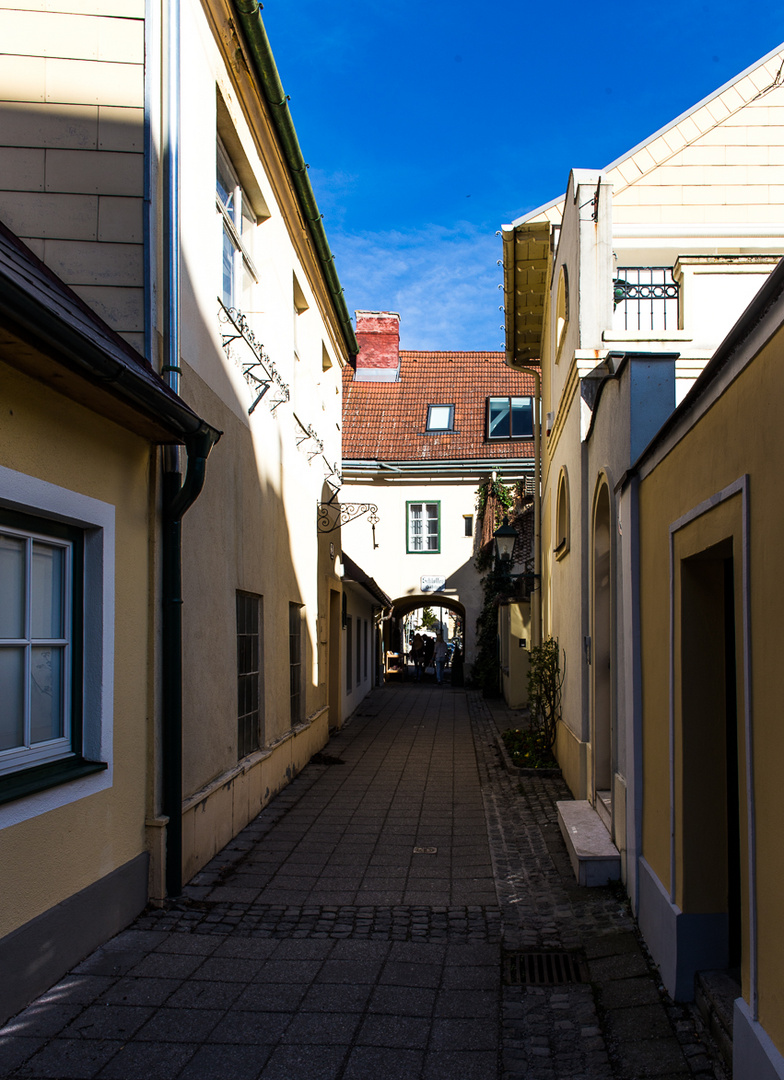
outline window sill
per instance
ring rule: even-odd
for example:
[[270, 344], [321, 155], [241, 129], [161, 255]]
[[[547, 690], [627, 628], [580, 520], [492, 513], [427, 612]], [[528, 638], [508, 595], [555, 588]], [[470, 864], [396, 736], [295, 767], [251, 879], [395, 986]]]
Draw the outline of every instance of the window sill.
[[0, 777], [0, 805], [82, 777], [106, 770], [108, 766], [106, 762], [92, 762], [79, 757], [73, 757], [40, 765], [15, 773]]

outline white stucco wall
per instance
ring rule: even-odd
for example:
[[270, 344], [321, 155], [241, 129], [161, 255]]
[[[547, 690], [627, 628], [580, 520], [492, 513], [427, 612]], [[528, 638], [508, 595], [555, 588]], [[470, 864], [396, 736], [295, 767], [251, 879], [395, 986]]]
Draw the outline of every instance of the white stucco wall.
[[[355, 560], [394, 601], [421, 595], [423, 605], [438, 606], [439, 596], [447, 597], [465, 606], [466, 664], [472, 664], [475, 656], [475, 625], [482, 603], [480, 578], [474, 566], [474, 537], [465, 535], [465, 515], [475, 515], [476, 489], [479, 483], [412, 481], [369, 484], [345, 483], [340, 496], [342, 502], [369, 502], [378, 505], [379, 522], [375, 529], [375, 548], [371, 527], [365, 516], [344, 527], [344, 544]], [[436, 553], [407, 553], [406, 506], [407, 501], [440, 502], [440, 551]], [[422, 593], [422, 576], [445, 577], [445, 585], [441, 593]]]

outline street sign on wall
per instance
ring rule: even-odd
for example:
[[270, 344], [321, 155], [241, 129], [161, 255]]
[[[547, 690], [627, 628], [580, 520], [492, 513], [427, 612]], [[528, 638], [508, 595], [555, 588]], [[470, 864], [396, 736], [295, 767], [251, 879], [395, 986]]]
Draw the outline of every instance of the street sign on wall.
[[436, 576], [423, 576], [420, 578], [421, 592], [436, 592], [441, 590], [444, 588], [446, 581], [446, 577]]

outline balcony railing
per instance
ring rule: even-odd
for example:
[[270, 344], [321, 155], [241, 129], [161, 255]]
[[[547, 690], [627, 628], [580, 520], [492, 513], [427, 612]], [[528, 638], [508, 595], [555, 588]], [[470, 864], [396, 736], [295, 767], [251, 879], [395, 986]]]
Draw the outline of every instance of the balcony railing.
[[613, 282], [613, 297], [614, 303], [613, 330], [646, 333], [676, 330], [679, 326], [679, 285], [673, 280], [671, 267], [618, 267], [616, 276]]

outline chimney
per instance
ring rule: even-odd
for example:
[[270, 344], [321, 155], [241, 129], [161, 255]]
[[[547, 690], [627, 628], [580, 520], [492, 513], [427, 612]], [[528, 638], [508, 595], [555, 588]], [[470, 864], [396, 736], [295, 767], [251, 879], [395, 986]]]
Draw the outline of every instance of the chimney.
[[400, 367], [399, 346], [399, 314], [391, 312], [356, 311], [356, 335], [360, 348], [356, 361], [355, 381], [393, 382], [398, 380]]

